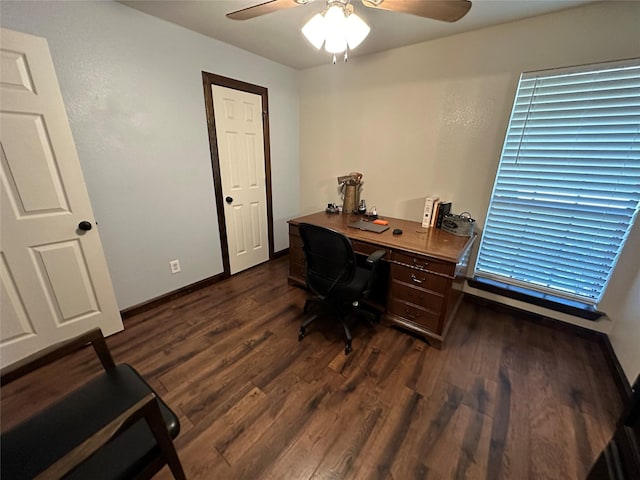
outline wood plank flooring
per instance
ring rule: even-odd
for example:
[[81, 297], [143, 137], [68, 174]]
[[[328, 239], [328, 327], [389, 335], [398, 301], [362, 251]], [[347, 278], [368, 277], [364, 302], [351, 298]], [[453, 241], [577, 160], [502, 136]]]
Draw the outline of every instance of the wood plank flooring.
[[[495, 310], [465, 299], [441, 351], [430, 347], [422, 340], [396, 329], [359, 323], [354, 327], [353, 353], [344, 356], [341, 327], [331, 322], [311, 324], [302, 343], [296, 339], [306, 292], [287, 284], [288, 261], [286, 257], [258, 267], [126, 320], [125, 331], [107, 339], [117, 362], [135, 365], [180, 417], [183, 430], [175, 443], [189, 479], [271, 480], [370, 479], [582, 479], [610, 437], [622, 407], [601, 347], [596, 342], [525, 320], [517, 314]], [[86, 349], [64, 360], [62, 368], [45, 367], [24, 382], [13, 383], [2, 391], [2, 425], [6, 429], [37, 408], [44, 397], [54, 398], [100, 369], [91, 351]], [[157, 478], [172, 478], [166, 467]]]

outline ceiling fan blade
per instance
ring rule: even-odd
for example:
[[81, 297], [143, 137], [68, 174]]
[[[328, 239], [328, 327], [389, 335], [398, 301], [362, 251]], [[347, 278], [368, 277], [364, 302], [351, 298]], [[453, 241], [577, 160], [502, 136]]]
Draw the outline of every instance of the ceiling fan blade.
[[308, 3], [313, 0], [270, 0], [260, 4], [249, 7], [226, 14], [226, 17], [235, 20], [245, 20], [260, 16], [277, 11], [302, 5]]
[[367, 7], [380, 9], [390, 11], [406, 13], [414, 15], [447, 22], [454, 22], [462, 18], [471, 8], [471, 1], [467, 0], [362, 0], [362, 3]]

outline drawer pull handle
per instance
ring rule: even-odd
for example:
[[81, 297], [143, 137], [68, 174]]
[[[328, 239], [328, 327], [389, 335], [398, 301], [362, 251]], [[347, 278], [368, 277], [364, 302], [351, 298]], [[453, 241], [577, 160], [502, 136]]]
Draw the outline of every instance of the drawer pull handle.
[[416, 275], [412, 273], [411, 276], [412, 281], [416, 282], [414, 283], [422, 284], [426, 279], [426, 277], [419, 278], [415, 276]]
[[406, 317], [412, 320], [414, 320], [420, 317], [420, 314], [412, 314], [410, 310], [407, 308], [405, 308], [405, 312], [404, 312]]
[[429, 264], [429, 262], [423, 262], [421, 263], [417, 258], [413, 258], [413, 262], [415, 266], [418, 266], [423, 268], [427, 268]]

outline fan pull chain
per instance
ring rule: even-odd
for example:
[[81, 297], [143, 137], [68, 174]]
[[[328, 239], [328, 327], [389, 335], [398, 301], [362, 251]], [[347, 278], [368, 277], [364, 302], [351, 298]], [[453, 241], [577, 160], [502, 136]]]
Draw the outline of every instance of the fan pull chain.
[[[346, 63], [347, 61], [348, 63], [348, 47], [345, 49], [343, 61]], [[335, 65], [337, 61], [335, 52], [333, 55], [333, 64]]]

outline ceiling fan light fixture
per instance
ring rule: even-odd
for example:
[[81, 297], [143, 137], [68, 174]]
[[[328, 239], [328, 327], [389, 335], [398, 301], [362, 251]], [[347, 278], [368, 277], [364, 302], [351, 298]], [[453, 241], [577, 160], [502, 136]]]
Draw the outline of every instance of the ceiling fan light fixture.
[[348, 48], [352, 49], [360, 45], [370, 32], [370, 27], [357, 15], [353, 13], [353, 7], [347, 3], [337, 2], [339, 3], [330, 3], [329, 6], [323, 14], [317, 14], [308, 21], [302, 28], [302, 32], [307, 39], [316, 49], [320, 49], [323, 44], [326, 51], [334, 54], [345, 52]]

